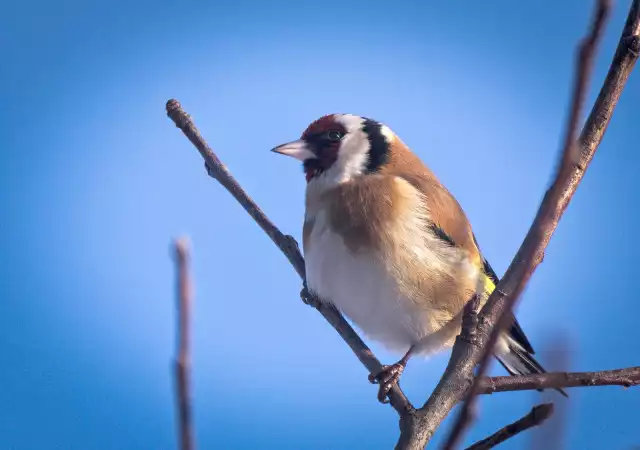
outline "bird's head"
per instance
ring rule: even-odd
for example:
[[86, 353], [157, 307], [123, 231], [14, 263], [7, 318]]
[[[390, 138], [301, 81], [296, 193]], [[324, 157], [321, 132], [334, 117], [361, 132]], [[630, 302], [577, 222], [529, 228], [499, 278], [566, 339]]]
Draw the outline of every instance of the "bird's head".
[[358, 176], [375, 172], [387, 162], [389, 155], [389, 146], [396, 139], [394, 133], [386, 126], [374, 120], [350, 114], [330, 114], [317, 119], [306, 128], [300, 139], [277, 146], [272, 151], [292, 157], [302, 161], [307, 183], [321, 183], [327, 187], [339, 184]]

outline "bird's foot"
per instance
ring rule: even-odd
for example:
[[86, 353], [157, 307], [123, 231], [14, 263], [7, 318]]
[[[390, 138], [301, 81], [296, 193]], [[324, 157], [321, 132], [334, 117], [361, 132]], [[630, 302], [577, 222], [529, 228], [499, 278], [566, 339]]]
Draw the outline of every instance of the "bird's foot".
[[387, 397], [392, 388], [399, 382], [400, 377], [406, 366], [406, 362], [404, 359], [392, 365], [383, 365], [381, 371], [376, 374], [370, 374], [368, 377], [370, 383], [375, 384], [379, 384], [378, 399], [382, 404], [390, 402]]
[[319, 300], [318, 299], [314, 294], [310, 292], [307, 286], [306, 280], [304, 281], [303, 282], [303, 286], [300, 293], [300, 297], [303, 302], [307, 305], [317, 308], [319, 304]]

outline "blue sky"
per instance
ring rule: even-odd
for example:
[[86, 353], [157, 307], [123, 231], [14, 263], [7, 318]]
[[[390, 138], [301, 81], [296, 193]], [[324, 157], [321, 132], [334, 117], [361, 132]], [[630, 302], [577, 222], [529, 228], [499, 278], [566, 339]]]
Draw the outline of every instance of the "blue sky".
[[[584, 34], [591, 11], [591, 2], [392, 2], [147, 2], [47, 2], [4, 2], [0, 22], [0, 116], [0, 243], [2, 250], [0, 286], [0, 450], [175, 448], [174, 401], [170, 364], [174, 353], [174, 275], [168, 247], [173, 237], [188, 233], [192, 242], [196, 293], [193, 366], [196, 429], [199, 448], [391, 449], [398, 432], [395, 411], [378, 403], [366, 372], [321, 316], [298, 301], [299, 279], [279, 252], [224, 190], [206, 176], [199, 154], [165, 116], [164, 102], [175, 96], [194, 117], [202, 133], [246, 189], [285, 233], [301, 236], [304, 181], [300, 166], [267, 150], [299, 135], [309, 122], [328, 112], [349, 112], [383, 120], [428, 163], [459, 200], [471, 220], [483, 250], [499, 274], [505, 270], [525, 234], [551, 176], [564, 123], [576, 42]], [[559, 340], [568, 344], [572, 370], [596, 370], [638, 365], [635, 274], [638, 183], [637, 125], [640, 77], [631, 76], [603, 143], [524, 297], [517, 314], [544, 365], [557, 358]], [[594, 388], [570, 391], [567, 444], [569, 449], [627, 449], [640, 444], [635, 417], [640, 401], [640, 389]], [[480, 420], [466, 438], [471, 443], [527, 412], [540, 396], [526, 392], [482, 398]], [[431, 392], [449, 357], [445, 354], [426, 361], [412, 360], [403, 378], [403, 388], [417, 405]], [[597, 59], [591, 101], [607, 69], [630, 2], [618, 0]], [[501, 448], [526, 448], [531, 438], [525, 434]], [[371, 344], [384, 363], [398, 358]]]

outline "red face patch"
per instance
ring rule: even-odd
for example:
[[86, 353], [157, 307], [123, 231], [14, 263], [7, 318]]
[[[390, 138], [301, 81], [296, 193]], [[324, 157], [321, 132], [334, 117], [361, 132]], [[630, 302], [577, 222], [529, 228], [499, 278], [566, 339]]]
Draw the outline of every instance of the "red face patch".
[[330, 115], [325, 115], [311, 123], [303, 133], [301, 138], [305, 140], [308, 138], [312, 138], [332, 130], [340, 131], [344, 134], [346, 130], [343, 125], [335, 120], [337, 114], [328, 114]]
[[336, 120], [336, 114], [330, 114], [322, 117], [311, 123], [303, 133], [301, 137], [307, 144], [311, 150], [316, 156], [316, 158], [305, 161], [304, 166], [305, 175], [308, 182], [319, 174], [330, 168], [337, 159], [341, 143], [340, 139], [345, 135], [347, 131], [343, 125]]

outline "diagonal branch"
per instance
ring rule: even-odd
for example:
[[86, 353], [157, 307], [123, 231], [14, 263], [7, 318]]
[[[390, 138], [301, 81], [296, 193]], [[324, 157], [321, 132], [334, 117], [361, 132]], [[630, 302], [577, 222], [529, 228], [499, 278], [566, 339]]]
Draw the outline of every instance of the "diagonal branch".
[[[267, 217], [254, 201], [250, 198], [209, 146], [201, 135], [191, 118], [182, 108], [179, 102], [171, 98], [166, 105], [167, 115], [182, 131], [198, 150], [205, 161], [209, 175], [216, 180], [234, 197], [278, 247], [287, 258], [303, 281], [305, 277], [305, 265], [297, 243], [293, 237], [282, 233]], [[325, 303], [315, 301], [311, 303], [335, 329], [370, 373], [379, 373], [382, 369], [382, 365], [337, 309]], [[397, 412], [402, 415], [414, 409], [400, 388], [396, 384], [389, 394], [390, 403]]]
[[192, 288], [189, 270], [189, 251], [186, 239], [180, 239], [175, 241], [175, 249], [177, 272], [178, 296], [178, 352], [175, 363], [176, 390], [178, 409], [178, 428], [180, 439], [180, 450], [193, 450], [195, 447], [193, 431], [190, 386], [190, 335], [192, 296]]
[[[501, 333], [512, 324], [510, 313], [524, 287], [543, 258], [546, 247], [584, 172], [581, 168], [579, 155], [576, 138], [580, 114], [585, 98], [593, 64], [594, 55], [604, 28], [610, 7], [610, 0], [599, 0], [590, 31], [579, 47], [575, 82], [562, 153], [555, 180], [547, 192], [536, 217], [524, 241], [502, 280], [501, 280], [481, 313], [496, 319], [480, 360], [476, 377], [485, 376], [496, 343]], [[464, 434], [464, 430], [471, 421], [470, 414], [477, 392], [477, 382], [474, 382], [460, 410], [444, 449], [452, 450]]]
[[640, 0], [633, 0], [625, 26], [606, 78], [578, 140], [579, 158], [571, 167], [557, 171], [564, 181], [547, 192], [528, 235], [503, 278], [481, 311], [476, 340], [469, 342], [459, 337], [456, 341], [447, 367], [440, 381], [423, 407], [413, 413], [401, 418], [401, 435], [396, 449], [420, 449], [424, 448], [444, 419], [458, 402], [464, 399], [474, 378], [473, 370], [482, 357], [484, 348], [488, 346], [490, 332], [504, 311], [508, 310], [506, 303], [508, 299], [514, 300], [541, 260], [546, 246], [564, 210], [568, 204], [603, 138], [619, 98], [638, 57], [640, 45]]
[[539, 425], [546, 421], [553, 413], [554, 409], [553, 404], [545, 403], [536, 406], [526, 415], [520, 419], [501, 429], [492, 435], [470, 446], [465, 450], [487, 450], [492, 448], [513, 437], [522, 432]]
[[518, 376], [509, 376], [487, 377], [477, 378], [477, 394], [490, 394], [498, 392], [504, 392], [539, 389], [596, 386], [617, 386], [630, 387], [640, 385], [640, 367], [630, 367], [630, 368], [593, 372], [556, 372]]

